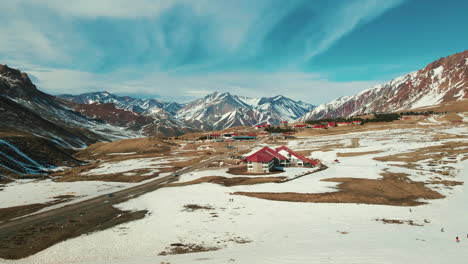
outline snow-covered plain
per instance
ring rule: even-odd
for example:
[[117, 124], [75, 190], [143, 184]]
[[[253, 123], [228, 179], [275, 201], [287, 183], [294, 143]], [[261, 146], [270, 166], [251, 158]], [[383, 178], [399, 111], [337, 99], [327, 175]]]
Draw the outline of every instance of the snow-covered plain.
[[194, 157], [158, 157], [156, 158], [138, 158], [123, 160], [122, 161], [108, 162], [102, 164], [96, 168], [83, 173], [81, 174], [89, 176], [108, 174], [130, 172], [136, 170], [146, 169], [151, 171], [142, 176], [147, 176], [160, 171], [159, 169], [162, 168], [172, 167], [169, 163], [190, 160]]
[[[54, 182], [49, 179], [45, 180], [20, 180], [5, 185], [1, 187], [2, 191], [0, 191], [0, 208], [4, 208], [8, 207], [26, 205], [34, 203], [46, 203], [55, 200], [54, 197], [65, 195], [71, 195], [87, 199], [107, 193], [112, 192], [135, 185], [134, 183], [108, 182], [90, 181], [68, 182]], [[81, 199], [72, 201], [76, 202]], [[60, 204], [62, 207], [64, 204]]]
[[[68, 240], [22, 260], [3, 262], [8, 263], [73, 263], [102, 264], [205, 263], [395, 263], [466, 263], [468, 256], [468, 188], [466, 184], [449, 188], [433, 186], [447, 198], [427, 201], [426, 205], [411, 207], [357, 204], [339, 204], [299, 203], [272, 201], [240, 196], [231, 196], [230, 193], [237, 191], [302, 192], [331, 192], [336, 183], [321, 182], [320, 179], [336, 177], [379, 178], [383, 168], [393, 172], [406, 172], [414, 180], [425, 180], [432, 177], [437, 166], [427, 166], [427, 160], [418, 161], [419, 168], [411, 169], [394, 166], [395, 162], [377, 162], [372, 157], [408, 152], [419, 148], [437, 145], [451, 141], [466, 141], [466, 126], [443, 129], [437, 128], [386, 130], [316, 138], [301, 138], [290, 142], [289, 147], [296, 150], [315, 149], [330, 144], [343, 143], [345, 147], [327, 151], [313, 151], [311, 157], [321, 159], [330, 168], [286, 183], [228, 187], [207, 183], [182, 187], [163, 188], [119, 205], [120, 209], [133, 210], [147, 209], [151, 212], [143, 219], [120, 225], [113, 228]], [[218, 251], [163, 256], [157, 255], [172, 244], [178, 242], [220, 247]], [[463, 160], [465, 153], [451, 159], [451, 175], [441, 178], [466, 182], [468, 178], [468, 160]], [[224, 169], [198, 171], [182, 177], [184, 181], [204, 176], [228, 176]], [[374, 220], [378, 218], [412, 220], [421, 226], [386, 224]], [[336, 164], [332, 162], [339, 152], [364, 152], [383, 151], [378, 153], [349, 157], [339, 157], [340, 163]], [[433, 141], [430, 136], [441, 133], [464, 135], [464, 138], [448, 139]], [[183, 210], [186, 204], [210, 205], [214, 210], [200, 210], [189, 212]], [[358, 148], [346, 148], [356, 136], [360, 139]], [[246, 240], [251, 243], [235, 243], [236, 239]], [[461, 243], [455, 243], [455, 236], [460, 236]]]

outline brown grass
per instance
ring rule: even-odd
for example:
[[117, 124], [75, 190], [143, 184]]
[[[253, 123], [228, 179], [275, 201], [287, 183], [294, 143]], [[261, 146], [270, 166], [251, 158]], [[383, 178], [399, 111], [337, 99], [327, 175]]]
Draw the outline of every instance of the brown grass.
[[214, 208], [208, 205], [202, 206], [203, 205], [191, 204], [187, 204], [182, 207], [184, 207], [183, 211], [191, 212], [199, 210], [213, 210]]
[[[50, 176], [57, 177], [57, 181], [61, 182], [84, 181], [102, 181], [125, 182], [139, 182], [159, 176], [160, 173], [173, 172], [179, 169], [192, 166], [207, 158], [207, 156], [202, 153], [196, 153], [201, 156], [193, 157], [194, 153], [184, 153], [176, 156], [183, 157], [191, 157], [191, 160], [174, 161], [170, 161], [160, 164], [162, 168], [158, 168], [159, 171], [147, 176], [141, 176], [148, 173], [153, 169], [142, 168], [120, 173], [93, 175], [86, 175], [86, 172], [98, 167], [103, 163], [101, 162], [97, 162], [69, 169], [65, 171], [54, 173]], [[158, 158], [162, 154], [144, 154], [146, 155], [117, 157], [109, 160], [103, 162], [116, 162], [130, 159], [141, 158]], [[167, 155], [163, 157], [170, 158], [175, 156]], [[123, 175], [126, 173], [134, 173], [134, 175]]]
[[169, 247], [168, 247], [163, 251], [158, 254], [162, 256], [171, 255], [184, 254], [191, 253], [204, 252], [211, 251], [215, 251], [221, 249], [218, 247], [208, 246], [190, 243], [186, 244], [180, 243], [174, 243]]
[[39, 203], [17, 206], [2, 208], [0, 208], [0, 222], [6, 221], [11, 219], [16, 218], [36, 212], [46, 207], [47, 207], [72, 200], [76, 196], [72, 195], [59, 195], [61, 196], [52, 197], [55, 199], [46, 203]]
[[423, 224], [420, 224], [416, 223], [412, 220], [405, 220], [391, 219], [387, 219], [383, 218], [381, 219], [375, 219], [375, 221], [380, 221], [386, 224], [403, 224], [405, 223], [409, 225], [416, 226], [423, 226]]
[[462, 185], [465, 183], [457, 181], [443, 180], [432, 180], [427, 182], [427, 183], [432, 184], [440, 184], [449, 187], [453, 186]]
[[333, 203], [351, 203], [380, 204], [400, 206], [412, 206], [426, 204], [416, 200], [423, 199], [439, 199], [444, 197], [443, 195], [426, 187], [423, 182], [415, 182], [409, 179], [406, 174], [385, 172], [382, 179], [333, 178], [329, 179], [325, 179], [322, 181], [339, 182], [338, 191], [325, 193], [276, 193], [244, 192], [236, 192], [235, 195], [241, 195], [271, 200], [298, 202]]
[[228, 169], [227, 173], [234, 175], [267, 175], [276, 174], [284, 172], [285, 171], [276, 171], [265, 173], [256, 173], [248, 172], [247, 170], [247, 166], [245, 165], [242, 166], [232, 167]]
[[228, 187], [231, 186], [246, 185], [250, 185], [266, 183], [278, 183], [284, 181], [287, 177], [240, 177], [228, 178], [220, 176], [209, 176], [203, 177], [198, 179], [186, 182], [175, 183], [165, 184], [164, 187], [175, 187], [186, 186], [203, 183], [213, 183], [221, 185]]
[[421, 160], [430, 159], [435, 161], [439, 161], [444, 158], [449, 157], [455, 155], [467, 153], [466, 149], [455, 149], [457, 148], [464, 147], [468, 146], [468, 142], [459, 141], [461, 142], [447, 142], [440, 145], [422, 148], [412, 152], [402, 153], [381, 157], [375, 157], [374, 160], [382, 161], [386, 162], [390, 161], [405, 162], [416, 162]]
[[92, 210], [83, 212], [77, 211], [71, 214], [58, 216], [38, 224], [28, 225], [21, 229], [5, 233], [0, 236], [0, 258], [9, 259], [21, 259], [37, 253], [47, 248], [65, 240], [77, 237], [82, 235], [107, 229], [120, 224], [135, 220], [144, 218], [148, 211], [123, 211], [116, 208], [111, 205], [106, 206], [101, 206], [96, 210]]
[[410, 110], [404, 110], [401, 112], [412, 111], [431, 111], [429, 110], [436, 112], [468, 112], [468, 100], [464, 100], [458, 101], [448, 102], [433, 106], [427, 107], [418, 108]]
[[114, 153], [129, 153], [136, 152], [136, 154], [156, 154], [161, 155], [161, 154], [169, 152], [175, 144], [170, 142], [154, 138], [148, 137], [146, 138], [127, 139], [106, 143], [101, 142], [92, 145], [76, 154], [75, 156], [79, 159], [90, 159], [94, 160], [98, 158], [103, 159], [110, 159], [115, 158], [118, 156], [108, 155]]
[[364, 155], [375, 154], [381, 153], [383, 151], [370, 151], [366, 152], [353, 152], [341, 153], [337, 153], [337, 157], [351, 157]]

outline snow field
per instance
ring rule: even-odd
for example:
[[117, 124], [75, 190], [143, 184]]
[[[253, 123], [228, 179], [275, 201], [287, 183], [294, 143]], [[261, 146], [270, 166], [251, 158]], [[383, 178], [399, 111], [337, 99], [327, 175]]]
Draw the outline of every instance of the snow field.
[[173, 157], [167, 158], [138, 158], [119, 161], [113, 162], [109, 162], [101, 164], [100, 166], [96, 168], [83, 173], [80, 175], [86, 175], [90, 176], [97, 175], [109, 174], [129, 172], [134, 170], [147, 169], [151, 169], [151, 171], [141, 176], [147, 176], [160, 171], [159, 168], [165, 168], [172, 167], [170, 163], [174, 162], [190, 160], [192, 158], [182, 157]]
[[[48, 180], [35, 181], [27, 180], [20, 180], [5, 185], [0, 193], [0, 208], [32, 204], [33, 203], [46, 203], [54, 200], [54, 197], [62, 195], [72, 195], [88, 199], [95, 196], [125, 188], [134, 185], [134, 183], [124, 183], [91, 181], [69, 182], [54, 182], [48, 179]], [[63, 203], [59, 205], [63, 207]]]

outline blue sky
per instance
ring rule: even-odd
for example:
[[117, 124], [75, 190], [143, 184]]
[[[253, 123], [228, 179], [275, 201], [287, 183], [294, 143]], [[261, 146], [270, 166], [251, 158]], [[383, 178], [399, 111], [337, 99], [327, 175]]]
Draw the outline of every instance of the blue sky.
[[431, 61], [468, 49], [468, 1], [460, 0], [258, 0], [166, 0], [89, 0], [73, 1], [51, 0], [14, 0], [0, 2], [0, 63], [16, 67], [28, 73], [40, 89], [53, 94], [90, 92], [100, 90], [121, 94], [130, 94], [145, 97], [158, 97], [183, 101], [217, 91], [226, 91], [247, 96], [270, 96], [279, 94], [317, 104], [324, 103], [338, 97], [354, 93], [423, 67]]

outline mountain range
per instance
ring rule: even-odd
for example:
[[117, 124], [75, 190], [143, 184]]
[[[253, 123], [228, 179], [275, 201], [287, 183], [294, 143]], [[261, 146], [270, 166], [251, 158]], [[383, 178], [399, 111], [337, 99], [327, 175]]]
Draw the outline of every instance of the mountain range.
[[[189, 131], [202, 130], [218, 130], [236, 126], [251, 126], [263, 124], [272, 124], [277, 125], [282, 121], [293, 121], [311, 110], [315, 106], [299, 101], [295, 101], [280, 95], [274, 97], [252, 98], [234, 95], [227, 92], [223, 93], [215, 92], [204, 97], [188, 103], [182, 104], [174, 102], [165, 102], [155, 99], [143, 99], [124, 96], [118, 96], [105, 91], [74, 95], [65, 94], [57, 96], [70, 102], [72, 108], [89, 117], [100, 119], [115, 125], [124, 126], [128, 128], [141, 128], [143, 134], [151, 134], [158, 129], [148, 129], [148, 123], [159, 124], [159, 128], [173, 129], [173, 133], [165, 133], [166, 136], [180, 135]], [[118, 118], [118, 120], [114, 120], [116, 114], [130, 117], [128, 125], [123, 124], [127, 119]], [[177, 128], [185, 128], [182, 130]]]

